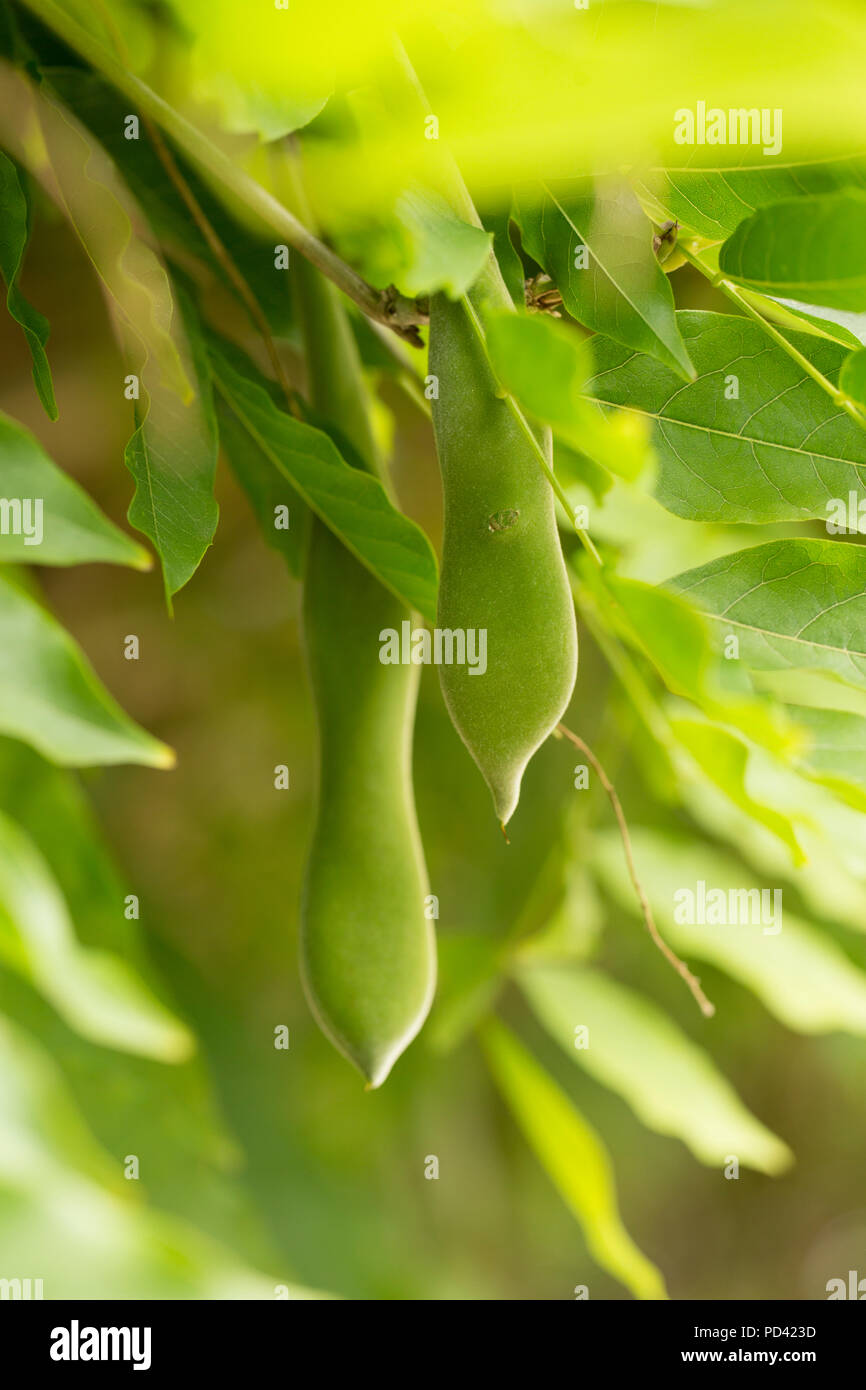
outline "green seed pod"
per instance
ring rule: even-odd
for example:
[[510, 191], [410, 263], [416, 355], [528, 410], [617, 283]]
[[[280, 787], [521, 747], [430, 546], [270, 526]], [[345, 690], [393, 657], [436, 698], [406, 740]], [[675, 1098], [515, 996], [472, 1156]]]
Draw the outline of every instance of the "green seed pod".
[[[433, 400], [433, 418], [444, 493], [444, 533], [438, 623], [442, 629], [486, 630], [486, 672], [455, 664], [440, 666], [441, 685], [451, 719], [490, 786], [497, 816], [504, 827], [517, 805], [523, 772], [535, 751], [553, 730], [568, 705], [576, 678], [577, 638], [573, 604], [557, 531], [553, 493], [527, 438], [499, 395], [483, 348], [464, 305], [436, 295], [431, 306], [429, 372], [438, 379], [438, 397]], [[539, 439], [550, 457], [550, 433]]]
[[[411, 753], [418, 667], [380, 663], [380, 632], [411, 618], [411, 612], [379, 584], [322, 523], [314, 521], [310, 533], [303, 606], [305, 643], [317, 715], [320, 748], [316, 823], [308, 860], [301, 909], [301, 959], [303, 983], [312, 1009], [325, 1034], [363, 1073], [371, 1087], [379, 1086], [427, 1016], [435, 987], [435, 945], [433, 923], [424, 915], [428, 884], [415, 813], [411, 776]], [[310, 392], [315, 410], [334, 424], [352, 447], [354, 457], [377, 472], [354, 342], [334, 289], [305, 266], [298, 268], [300, 306], [309, 348]]]

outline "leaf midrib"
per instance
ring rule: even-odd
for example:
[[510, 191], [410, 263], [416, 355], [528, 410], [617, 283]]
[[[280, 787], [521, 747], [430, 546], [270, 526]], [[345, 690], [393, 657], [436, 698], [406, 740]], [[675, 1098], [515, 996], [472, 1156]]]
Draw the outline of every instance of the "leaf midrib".
[[[757, 445], [799, 455], [809, 459], [822, 459], [829, 462], [842, 463], [857, 469], [866, 467], [866, 461], [859, 463], [843, 457], [831, 455], [794, 445], [773, 442], [761, 438], [686, 421], [662, 413], [612, 401], [594, 394], [587, 399], [612, 409], [627, 411], [645, 416], [650, 419], [698, 431], [707, 435], [730, 438], [753, 446]], [[619, 370], [641, 354], [634, 353], [610, 371]], [[843, 417], [845, 412], [841, 411], [821, 423], [821, 427]], [[805, 375], [797, 385], [807, 380]]]

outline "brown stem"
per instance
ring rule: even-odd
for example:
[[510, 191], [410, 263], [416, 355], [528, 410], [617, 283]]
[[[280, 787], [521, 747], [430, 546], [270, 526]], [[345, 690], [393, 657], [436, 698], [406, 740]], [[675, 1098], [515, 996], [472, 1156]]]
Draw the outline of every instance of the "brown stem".
[[647, 929], [653, 942], [686, 983], [705, 1017], [712, 1017], [716, 1008], [708, 999], [701, 988], [699, 980], [665, 942], [658, 930], [643, 886], [637, 874], [627, 822], [615, 788], [607, 776], [600, 762], [587, 744], [576, 734], [560, 723], [557, 730], [587, 757], [609, 799], [617, 820], [630, 877], [638, 899]]

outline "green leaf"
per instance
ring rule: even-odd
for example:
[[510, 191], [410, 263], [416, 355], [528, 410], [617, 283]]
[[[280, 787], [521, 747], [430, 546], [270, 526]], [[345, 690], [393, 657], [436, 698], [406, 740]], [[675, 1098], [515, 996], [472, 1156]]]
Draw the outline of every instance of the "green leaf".
[[866, 549], [856, 545], [815, 539], [780, 540], [728, 555], [678, 576], [669, 585], [704, 609], [721, 637], [731, 633], [739, 638], [739, 658], [756, 670], [813, 669], [828, 672], [861, 689], [866, 683]]
[[271, 464], [291, 482], [305, 502], [386, 588], [435, 624], [437, 577], [436, 560], [427, 538], [417, 525], [393, 507], [380, 481], [345, 462], [329, 435], [280, 411], [263, 387], [241, 375], [215, 347], [210, 348], [216, 382], [229, 408]]
[[621, 624], [628, 636], [649, 658], [669, 690], [696, 703], [706, 713], [725, 722], [732, 723], [757, 742], [779, 751], [790, 751], [798, 739], [783, 714], [754, 692], [741, 663], [726, 661], [719, 652], [706, 616], [676, 592], [610, 573], [603, 583], [616, 602]]
[[517, 308], [522, 309], [525, 305], [526, 297], [524, 265], [511, 237], [511, 215], [509, 209], [486, 211], [483, 218], [485, 229], [493, 235], [493, 250], [511, 299]]
[[724, 841], [768, 883], [784, 882], [794, 891], [806, 914], [820, 924], [843, 926], [858, 933], [866, 933], [866, 880], [863, 873], [862, 813], [844, 800], [838, 787], [823, 786], [823, 779], [803, 765], [807, 752], [788, 765], [755, 753], [750, 761], [750, 777], [758, 796], [797, 818], [798, 833], [808, 857], [806, 864], [795, 868], [787, 851], [758, 824], [726, 798], [706, 779], [681, 783], [680, 793], [684, 809], [714, 843]]
[[66, 766], [87, 766], [128, 762], [164, 768], [174, 764], [173, 752], [134, 723], [104, 688], [75, 642], [46, 610], [4, 578], [0, 576], [0, 731], [29, 743], [50, 760]]
[[408, 232], [412, 258], [401, 278], [401, 288], [411, 295], [431, 294], [443, 289], [454, 299], [465, 293], [476, 279], [488, 258], [493, 240], [491, 234], [456, 217], [443, 200], [418, 187], [406, 191], [398, 198], [395, 211], [397, 219]]
[[[541, 966], [522, 971], [517, 978], [539, 1019], [571, 1059], [601, 1083], [621, 1095], [642, 1122], [660, 1133], [681, 1138], [702, 1163], [721, 1167], [732, 1152], [745, 1164], [770, 1175], [783, 1171], [793, 1161], [789, 1148], [749, 1112], [727, 1080], [718, 1072], [710, 1056], [641, 995], [624, 987], [599, 971], [570, 966]], [[581, 1025], [589, 1031], [585, 1044], [578, 1047], [574, 1030]]]
[[493, 238], [490, 233], [457, 217], [443, 198], [415, 180], [407, 187], [401, 187], [375, 214], [353, 217], [335, 230], [334, 235], [339, 253], [374, 284], [393, 284], [409, 295], [427, 295], [442, 290], [455, 299], [466, 292], [477, 278], [489, 257]]
[[[258, 1269], [184, 1220], [148, 1204], [122, 1179], [116, 1155], [101, 1148], [83, 1122], [55, 1060], [19, 1030], [0, 1019], [0, 1189], [0, 1239], [9, 1270], [39, 1270], [47, 1292], [74, 1287], [79, 1297], [94, 1299], [273, 1299], [277, 1278]], [[328, 1296], [288, 1284], [289, 1298], [308, 1299]]]
[[632, 479], [648, 464], [647, 430], [638, 416], [605, 417], [592, 402], [582, 395], [583, 384], [592, 370], [591, 349], [574, 332], [547, 316], [506, 313], [489, 314], [485, 319], [488, 354], [500, 382], [536, 420], [552, 426], [557, 436], [614, 473]]
[[[513, 954], [521, 965], [549, 962], [583, 962], [595, 954], [602, 929], [604, 912], [595, 882], [584, 863], [574, 857], [573, 848], [563, 845], [558, 870], [558, 890], [542, 911], [542, 922], [538, 929], [520, 937]], [[580, 810], [576, 806], [569, 814], [564, 837], [572, 840], [584, 830]]]
[[[694, 376], [689, 354], [678, 330], [671, 287], [652, 250], [652, 228], [630, 188], [626, 184], [599, 185], [578, 181], [542, 189], [537, 196], [523, 193], [515, 200], [514, 217], [521, 228], [524, 247], [550, 275], [561, 294], [565, 308], [579, 322], [636, 351], [649, 353], [686, 380]], [[588, 252], [586, 268], [574, 264], [582, 248]]]
[[866, 313], [860, 314], [819, 306], [804, 304], [796, 300], [770, 297], [744, 288], [740, 290], [758, 310], [766, 316], [774, 319], [783, 327], [815, 332], [830, 338], [848, 348], [855, 348], [866, 342]]
[[[274, 467], [272, 460], [221, 397], [217, 402], [220, 442], [234, 475], [246, 494], [265, 542], [282, 556], [295, 580], [302, 577], [309, 517], [309, 510], [283, 473]], [[275, 526], [277, 518], [283, 519], [284, 512], [277, 509], [287, 509], [288, 528]]]
[[333, 86], [327, 63], [317, 72], [316, 59], [327, 58], [327, 35], [316, 7], [305, 3], [277, 7], [270, 4], [242, 12], [228, 0], [171, 0], [192, 39], [193, 92], [197, 100], [218, 108], [225, 129], [238, 133], [255, 132], [265, 141], [276, 141], [309, 123], [325, 106]]
[[[211, 1082], [200, 1056], [170, 1066], [89, 1041], [70, 1028], [53, 1007], [21, 977], [0, 967], [0, 1010], [40, 1042], [72, 1085], [79, 1110], [111, 1153], [158, 1153], [159, 1162], [148, 1164], [146, 1187], [149, 1204], [177, 1210], [241, 1252], [248, 1250], [247, 1235], [254, 1223], [245, 1195], [234, 1179], [241, 1152], [221, 1121]], [[162, 999], [164, 988], [154, 967], [150, 888], [141, 897], [141, 921], [128, 918], [125, 901], [131, 885], [106, 849], [105, 838], [74, 772], [53, 767], [25, 744], [0, 738], [0, 805], [28, 835], [45, 860], [65, 900], [80, 944], [118, 957]], [[115, 1160], [111, 1160], [112, 1184], [128, 1190]]]
[[[773, 881], [756, 881], [749, 869], [702, 841], [680, 839], [640, 827], [630, 827], [635, 864], [661, 934], [687, 962], [695, 958], [709, 962], [749, 988], [778, 1019], [797, 1032], [809, 1034], [841, 1030], [866, 1037], [866, 975], [858, 970], [834, 941], [789, 911], [773, 894], [783, 892]], [[677, 920], [688, 913], [688, 901], [681, 896], [687, 890], [695, 894], [695, 908], [702, 883], [706, 894], [713, 890], [737, 894], [737, 912], [744, 913], [743, 894], [769, 892], [762, 921], [717, 924]], [[603, 885], [628, 913], [639, 914], [633, 888], [624, 868], [619, 833], [611, 830], [594, 839], [590, 863]], [[770, 922], [778, 903], [781, 930]]]
[[839, 388], [853, 401], [866, 409], [866, 346], [850, 353], [843, 363], [839, 378]]
[[[825, 337], [849, 349], [858, 347], [866, 341], [866, 315], [802, 303], [795, 299], [770, 296], [741, 285], [738, 291], [742, 299], [763, 318], [767, 319], [784, 330], [785, 335], [805, 333], [811, 336]], [[709, 279], [721, 274], [719, 264], [720, 244], [702, 247], [698, 255]]]
[[805, 863], [805, 856], [790, 818], [751, 793], [749, 778], [749, 750], [742, 740], [732, 733], [702, 719], [674, 715], [670, 720], [671, 731], [705, 774], [742, 810], [753, 820], [763, 825], [786, 845], [796, 866]]
[[674, 168], [658, 171], [648, 181], [646, 190], [670, 218], [706, 239], [718, 241], [730, 236], [749, 214], [766, 205], [801, 196], [808, 206], [814, 196], [834, 192], [847, 187], [866, 187], [866, 166], [862, 159], [840, 159], [821, 163], [787, 163], [783, 165], [703, 170]]
[[19, 289], [18, 279], [29, 236], [29, 215], [27, 201], [14, 164], [0, 151], [0, 271], [7, 287], [7, 308], [13, 319], [22, 327], [31, 354], [33, 378], [40, 400], [50, 419], [55, 420], [58, 415], [51, 373], [45, 349], [50, 330], [48, 320], [31, 306]]
[[186, 402], [160, 382], [147, 387], [144, 373], [145, 399], [136, 409], [137, 427], [126, 447], [124, 459], [137, 485], [128, 513], [129, 522], [152, 539], [162, 563], [167, 600], [191, 578], [212, 541], [220, 511], [212, 492], [219, 446], [208, 359], [189, 303], [182, 297], [176, 299], [174, 329], [178, 342], [186, 328], [183, 359], [193, 385], [193, 396]]
[[[15, 421], [0, 412], [0, 496], [9, 510], [10, 526], [7, 535], [5, 524], [0, 532], [0, 562], [64, 565], [93, 562], [115, 563], [143, 570], [151, 568], [151, 558], [145, 550], [116, 527], [100, 510], [79, 485], [56, 466], [33, 436]], [[27, 528], [10, 525], [17, 520], [11, 509], [13, 500], [40, 505], [40, 512], [31, 511]], [[7, 519], [4, 511], [0, 516], [0, 524]]]
[[796, 706], [789, 711], [809, 736], [807, 745], [797, 760], [797, 767], [807, 775], [820, 781], [859, 810], [866, 811], [866, 717], [844, 710], [824, 709]]
[[553, 466], [561, 484], [567, 491], [571, 489], [582, 489], [589, 495], [593, 502], [600, 506], [613, 485], [614, 480], [610, 473], [585, 453], [571, 448], [558, 435], [554, 441]]
[[[652, 420], [652, 442], [658, 462], [657, 499], [669, 510], [687, 519], [755, 523], [828, 516], [828, 503], [854, 490], [866, 503], [866, 435], [782, 349], [773, 345], [756, 322], [731, 315], [686, 311], [677, 315], [699, 376], [686, 386], [671, 372], [649, 357], [630, 354], [610, 340], [594, 338], [595, 374], [586, 389], [604, 405], [641, 412]], [[793, 342], [830, 380], [835, 380], [846, 354], [838, 344], [812, 336], [790, 335]]]
[[480, 1035], [491, 1073], [533, 1151], [583, 1230], [587, 1245], [596, 1262], [642, 1299], [666, 1299], [663, 1276], [635, 1245], [622, 1223], [618, 1209], [610, 1158], [600, 1139], [558, 1085], [546, 1073], [511, 1032], [493, 1018], [484, 1025]]
[[94, 1042], [168, 1062], [184, 1060], [192, 1051], [192, 1040], [186, 1029], [162, 1006], [125, 962], [108, 952], [83, 949], [77, 941], [65, 902], [42, 856], [21, 829], [0, 812], [0, 956], [15, 970], [25, 976], [53, 1005], [71, 1027]]
[[447, 1053], [455, 1049], [490, 1011], [503, 984], [499, 943], [489, 936], [464, 932], [455, 932], [441, 938], [438, 947], [438, 970], [437, 991], [433, 1011], [425, 1027], [425, 1039], [435, 1052]]
[[0, 807], [30, 839], [45, 861], [66, 902], [80, 942], [114, 952], [149, 982], [154, 976], [153, 964], [148, 956], [143, 923], [126, 917], [124, 901], [129, 890], [127, 876], [117, 869], [107, 846], [106, 838], [81, 785], [81, 779], [73, 770], [54, 766], [21, 741], [0, 737]]
[[862, 249], [866, 235], [866, 192], [856, 189], [805, 198], [791, 199], [766, 206], [742, 223], [720, 249], [719, 267], [728, 278], [768, 295], [801, 301], [805, 304], [861, 313], [866, 311], [866, 272]]

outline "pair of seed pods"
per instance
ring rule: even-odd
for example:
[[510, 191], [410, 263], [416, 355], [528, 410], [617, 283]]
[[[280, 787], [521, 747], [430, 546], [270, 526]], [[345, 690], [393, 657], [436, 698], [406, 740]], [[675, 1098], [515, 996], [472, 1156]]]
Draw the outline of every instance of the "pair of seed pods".
[[[411, 750], [419, 668], [379, 662], [379, 633], [412, 616], [318, 521], [312, 529], [305, 580], [304, 617], [305, 643], [318, 720], [320, 752], [316, 822], [303, 891], [301, 922], [302, 975], [311, 1007], [326, 1035], [362, 1072], [371, 1088], [379, 1085], [425, 1021], [435, 989], [436, 958], [432, 923], [424, 913], [428, 887], [412, 792]], [[438, 295], [431, 304], [429, 370], [439, 383], [432, 416], [444, 495], [444, 534], [438, 618], [440, 628], [487, 630], [487, 670], [471, 676], [469, 665], [442, 665], [439, 676], [450, 717], [491, 788], [496, 815], [503, 826], [516, 808], [524, 767], [564, 713], [576, 679], [577, 643], [574, 612], [556, 527], [553, 495], [531, 445], [498, 393], [482, 344], [463, 304]], [[354, 343], [334, 289], [307, 267], [299, 268], [301, 316], [305, 332], [313, 406], [347, 438], [366, 467], [378, 472]], [[511, 304], [493, 261], [472, 292], [478, 308]]]

